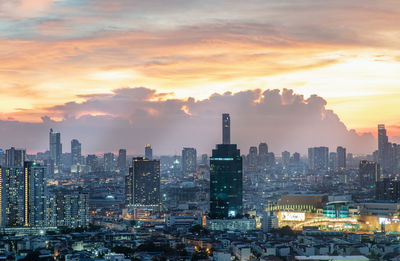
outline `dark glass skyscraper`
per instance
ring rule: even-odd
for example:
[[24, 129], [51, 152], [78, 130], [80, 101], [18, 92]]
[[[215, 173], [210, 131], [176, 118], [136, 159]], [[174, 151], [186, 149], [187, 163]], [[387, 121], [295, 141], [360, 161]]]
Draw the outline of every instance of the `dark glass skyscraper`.
[[[212, 152], [212, 156], [210, 159], [210, 218], [235, 218], [242, 215], [243, 207], [243, 203], [242, 188], [243, 184], [242, 179], [242, 158], [236, 144], [224, 143], [231, 140], [223, 138], [224, 144], [218, 144], [216, 148]], [[228, 114], [223, 114], [223, 136], [225, 133], [226, 124], [225, 119], [227, 119], [230, 123], [230, 118]]]
[[153, 158], [153, 153], [152, 148], [150, 144], [147, 144], [145, 147], [145, 159], [152, 160]]
[[363, 186], [374, 186], [376, 182], [380, 181], [380, 168], [378, 163], [372, 161], [362, 160], [359, 165], [359, 173], [360, 185]]
[[52, 129], [50, 129], [49, 137], [50, 151], [50, 160], [52, 160], [55, 166], [59, 166], [61, 163], [62, 146], [61, 142], [61, 138], [60, 133], [52, 131], [54, 130]]
[[127, 152], [126, 149], [121, 149], [119, 150], [118, 159], [118, 169], [121, 170], [126, 169]]

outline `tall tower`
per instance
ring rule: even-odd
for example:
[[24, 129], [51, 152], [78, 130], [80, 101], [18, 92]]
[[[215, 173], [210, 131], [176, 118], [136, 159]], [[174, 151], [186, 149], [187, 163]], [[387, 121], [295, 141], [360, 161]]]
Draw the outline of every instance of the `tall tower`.
[[382, 168], [384, 170], [388, 168], [389, 154], [388, 138], [386, 130], [384, 124], [379, 124], [378, 127], [378, 162]]
[[77, 139], [73, 139], [71, 142], [71, 161], [72, 165], [78, 165], [76, 164], [81, 163], [81, 144]]
[[337, 158], [336, 163], [337, 161], [337, 168], [340, 170], [342, 170], [346, 169], [346, 148], [339, 146], [337, 149], [336, 154]]
[[55, 166], [59, 166], [61, 163], [62, 146], [61, 142], [60, 133], [52, 131], [54, 130], [52, 129], [50, 129], [49, 137], [50, 153], [50, 160], [52, 160]]
[[222, 115], [222, 128], [223, 144], [230, 144], [230, 115], [226, 113]]
[[121, 170], [126, 169], [127, 152], [126, 149], [121, 149], [119, 150], [118, 159], [118, 169]]
[[243, 198], [242, 193], [243, 187], [242, 166], [243, 168], [242, 158], [236, 144], [230, 144], [230, 139], [226, 139], [226, 128], [229, 132], [230, 119], [228, 114], [223, 114], [223, 138], [224, 144], [218, 144], [216, 148], [212, 152], [212, 157], [210, 157], [210, 218], [236, 218], [241, 216], [243, 212]]
[[21, 149], [16, 149], [13, 147], [9, 148], [11, 149], [6, 150], [6, 166], [11, 167], [23, 167], [25, 159], [25, 154], [26, 154], [25, 150]]

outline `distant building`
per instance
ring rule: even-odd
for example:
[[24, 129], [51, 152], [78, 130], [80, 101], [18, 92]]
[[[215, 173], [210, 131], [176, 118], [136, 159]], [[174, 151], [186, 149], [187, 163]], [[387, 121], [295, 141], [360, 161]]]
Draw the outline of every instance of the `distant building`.
[[297, 152], [296, 151], [293, 155], [293, 162], [295, 163], [299, 163], [300, 161], [300, 154]]
[[123, 170], [126, 169], [127, 161], [127, 154], [126, 149], [120, 149], [118, 155], [118, 163], [117, 161], [118, 168], [119, 170]]
[[24, 165], [24, 164], [26, 153], [24, 149], [16, 149], [13, 147], [9, 148], [11, 149], [6, 150], [6, 160], [5, 165], [8, 167], [23, 167]]
[[74, 165], [81, 164], [81, 156], [82, 158], [81, 149], [81, 144], [77, 139], [73, 139], [71, 142], [71, 164]]
[[359, 175], [360, 185], [363, 186], [374, 186], [377, 181], [379, 181], [380, 175], [380, 171], [379, 164], [375, 162], [372, 161], [362, 160], [359, 165]]
[[268, 147], [267, 143], [263, 142], [264, 143], [260, 143], [259, 146], [258, 153], [259, 151], [259, 166], [261, 169], [265, 169], [269, 165], [268, 162]]
[[[229, 140], [223, 137], [224, 144], [218, 144], [216, 149], [212, 150], [212, 156], [210, 159], [210, 218], [235, 218], [242, 215], [243, 207], [243, 200], [242, 189], [243, 185], [242, 176], [242, 158], [240, 155], [240, 150], [238, 150], [236, 144], [225, 143]], [[223, 135], [226, 135], [230, 137], [230, 133], [226, 132], [231, 128], [224, 119], [230, 119], [229, 115], [223, 113]]]
[[335, 152], [330, 152], [329, 155], [329, 169], [332, 170], [336, 170], [337, 168], [337, 153]]
[[285, 151], [283, 152], [282, 153], [282, 166], [285, 168], [287, 168], [289, 164], [290, 160], [290, 152], [286, 151]]
[[209, 163], [208, 162], [208, 155], [206, 154], [202, 154], [201, 157], [201, 164], [203, 165], [207, 165], [207, 167]]
[[54, 132], [53, 129], [50, 129], [49, 137], [50, 151], [50, 159], [53, 163], [56, 166], [60, 166], [61, 164], [62, 146], [61, 141], [61, 134], [58, 132]]
[[90, 168], [90, 171], [93, 172], [98, 170], [99, 166], [99, 162], [98, 158], [95, 154], [91, 154], [86, 157], [86, 166], [87, 164]]
[[184, 177], [186, 177], [195, 173], [196, 173], [197, 165], [197, 152], [195, 148], [183, 148], [182, 153], [182, 170]]
[[114, 154], [112, 153], [105, 153], [104, 156], [103, 161], [104, 171], [114, 171]]
[[145, 147], [145, 159], [152, 160], [153, 158], [153, 153], [152, 148], [150, 144], [147, 144]]
[[338, 147], [337, 148], [336, 154], [337, 158], [337, 168], [338, 170], [342, 170], [346, 169], [346, 148], [340, 146]]
[[257, 167], [258, 163], [258, 156], [257, 147], [253, 146], [249, 148], [249, 153], [247, 158], [248, 166], [248, 170], [251, 171], [255, 171]]
[[309, 148], [308, 151], [309, 168], [312, 170], [328, 170], [329, 162], [329, 149], [326, 147], [315, 147], [313, 148]]

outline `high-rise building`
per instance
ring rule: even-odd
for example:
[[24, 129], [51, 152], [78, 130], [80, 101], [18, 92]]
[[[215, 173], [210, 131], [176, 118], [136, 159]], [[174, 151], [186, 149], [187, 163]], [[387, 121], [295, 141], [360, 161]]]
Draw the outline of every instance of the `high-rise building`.
[[259, 144], [258, 152], [259, 154], [259, 163], [258, 163], [260, 168], [263, 169], [267, 168], [268, 164], [268, 147], [267, 143], [263, 142]]
[[336, 154], [337, 158], [336, 163], [337, 161], [337, 168], [338, 170], [342, 170], [346, 169], [346, 148], [339, 146], [337, 148]]
[[121, 149], [119, 150], [118, 159], [118, 169], [121, 170], [126, 169], [126, 164], [127, 166], [126, 160], [127, 162], [127, 154], [126, 149]]
[[129, 184], [131, 182], [132, 186], [127, 185], [126, 197], [128, 202], [127, 203], [132, 205], [135, 207], [142, 207], [151, 208], [158, 211], [160, 208], [161, 203], [160, 186], [160, 160], [151, 160], [145, 159], [141, 157], [133, 158], [133, 165], [129, 167], [129, 172], [126, 180]]
[[290, 152], [286, 151], [285, 151], [283, 152], [282, 153], [282, 164], [284, 168], [287, 168], [289, 166], [290, 158]]
[[328, 170], [329, 162], [329, 149], [326, 147], [315, 147], [313, 148], [309, 148], [308, 151], [309, 168], [312, 170]]
[[329, 155], [329, 168], [332, 172], [332, 170], [336, 170], [337, 168], [337, 153], [335, 152], [330, 152]]
[[[242, 189], [243, 185], [242, 168], [242, 158], [236, 144], [232, 144], [228, 143], [220, 144], [212, 151], [212, 156], [210, 159], [210, 218], [235, 218], [241, 216], [243, 211], [243, 200]], [[228, 114], [223, 114], [223, 131], [225, 128], [225, 119], [230, 119]], [[226, 141], [223, 137], [223, 141]]]
[[359, 175], [360, 185], [363, 186], [374, 186], [376, 182], [380, 181], [380, 168], [378, 163], [372, 161], [362, 160], [359, 165]]
[[104, 171], [114, 171], [114, 154], [112, 153], [105, 153], [103, 159], [103, 163]]
[[50, 159], [53, 163], [53, 165], [58, 166], [62, 165], [61, 164], [62, 146], [61, 142], [61, 138], [60, 133], [52, 131], [54, 130], [52, 129], [50, 129], [49, 137], [50, 151]]
[[248, 165], [247, 169], [250, 171], [255, 171], [257, 167], [258, 163], [258, 156], [257, 147], [253, 146], [249, 148], [249, 153], [247, 159]]
[[195, 172], [196, 174], [197, 166], [197, 152], [195, 148], [183, 148], [182, 153], [182, 170], [184, 177], [187, 177], [189, 175], [193, 175]]
[[293, 155], [293, 162], [295, 163], [299, 163], [300, 161], [300, 154], [297, 152], [296, 151]]
[[95, 154], [91, 154], [86, 157], [86, 165], [90, 167], [90, 171], [93, 172], [97, 171], [99, 167], [99, 162], [98, 158]]
[[207, 165], [208, 167], [208, 155], [206, 154], [202, 154], [201, 157], [201, 164], [203, 165]]
[[13, 147], [9, 148], [11, 149], [6, 150], [6, 164], [4, 164], [8, 167], [23, 167], [24, 165], [25, 157], [26, 153], [24, 149], [16, 149]]
[[33, 162], [25, 162], [23, 167], [12, 167], [0, 168], [0, 182], [2, 186], [0, 196], [1, 211], [0, 212], [0, 220], [3, 225], [7, 227], [32, 226], [44, 226], [46, 221], [46, 199], [45, 168], [37, 163]]
[[223, 144], [230, 144], [230, 115], [226, 113], [222, 115], [222, 126], [223, 126], [222, 130]]
[[153, 153], [152, 148], [150, 144], [147, 144], [145, 147], [145, 159], [152, 160], [153, 158]]
[[72, 190], [62, 189], [55, 192], [55, 205], [56, 225], [60, 227], [75, 228], [85, 228], [89, 227], [89, 194], [81, 189]]
[[387, 178], [384, 179], [376, 182], [376, 188], [375, 186], [376, 196], [376, 200], [380, 200], [396, 202], [400, 201], [400, 181]]
[[73, 139], [72, 141], [71, 139], [71, 163], [72, 165], [76, 165], [81, 164], [81, 156], [82, 158], [81, 149], [81, 144], [77, 139]]

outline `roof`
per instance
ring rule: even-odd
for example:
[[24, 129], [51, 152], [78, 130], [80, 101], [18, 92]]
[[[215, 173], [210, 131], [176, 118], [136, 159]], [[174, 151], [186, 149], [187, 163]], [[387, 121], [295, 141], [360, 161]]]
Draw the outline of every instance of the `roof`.
[[364, 256], [358, 255], [356, 256], [296, 256], [295, 259], [298, 260], [328, 260], [326, 261], [333, 260], [344, 260], [342, 261], [348, 260], [352, 260], [359, 261], [370, 260]]

